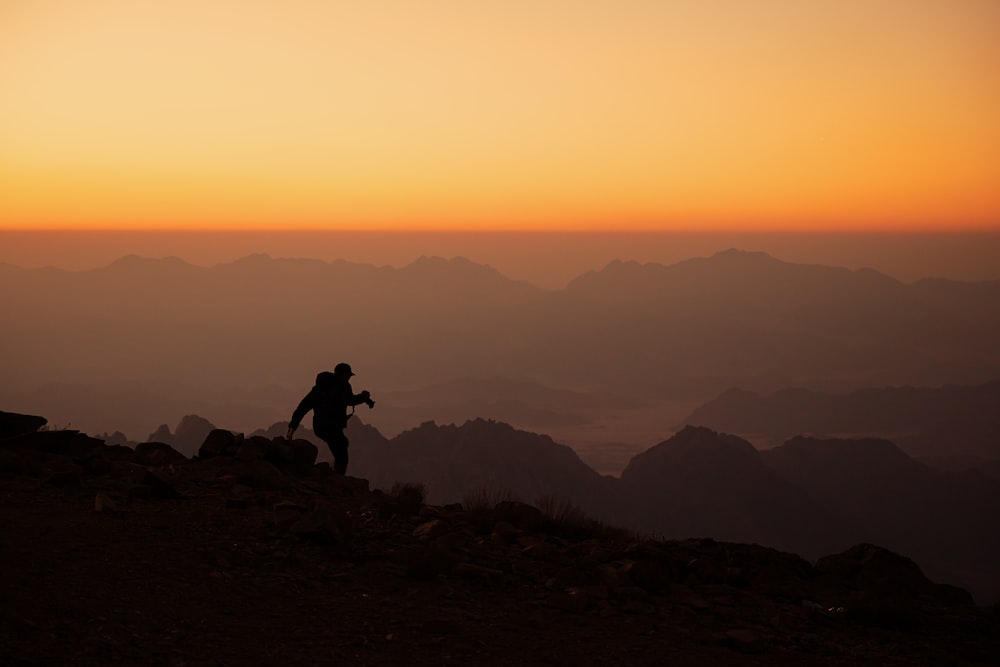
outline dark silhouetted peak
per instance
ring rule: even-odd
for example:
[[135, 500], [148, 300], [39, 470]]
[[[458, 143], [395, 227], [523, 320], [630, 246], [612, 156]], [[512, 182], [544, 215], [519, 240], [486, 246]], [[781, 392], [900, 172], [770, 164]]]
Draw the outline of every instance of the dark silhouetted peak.
[[779, 260], [765, 253], [730, 249], [708, 257], [694, 258], [670, 265], [613, 261], [602, 270], [581, 275], [567, 286], [567, 293], [605, 300], [663, 300], [672, 304], [689, 303], [714, 303], [716, 307], [737, 308], [742, 303], [763, 304], [767, 309], [797, 307], [819, 297], [837, 299], [884, 296], [902, 285], [891, 278], [870, 270], [854, 271], [845, 268], [791, 263]]
[[318, 259], [294, 258], [296, 259], [275, 258], [267, 253], [260, 252], [248, 255], [228, 263], [220, 263], [215, 268], [225, 271], [235, 271], [239, 273], [250, 271], [281, 272], [292, 274], [297, 272], [320, 271], [326, 272], [335, 267], [346, 267], [367, 266], [344, 261], [331, 263]]
[[171, 256], [160, 258], [151, 258], [138, 256], [133, 254], [128, 254], [112, 262], [107, 268], [114, 271], [154, 270], [158, 271], [165, 270], [181, 270], [195, 268], [195, 266], [175, 256]]
[[491, 267], [473, 262], [463, 257], [455, 257], [448, 259], [436, 256], [422, 256], [399, 270], [403, 273], [422, 277], [451, 277], [456, 275], [502, 277], [500, 273]]
[[760, 251], [749, 251], [732, 248], [717, 252], [705, 261], [736, 266], [744, 266], [755, 267], [784, 264], [786, 263], [776, 259], [767, 253]]
[[739, 541], [759, 541], [806, 555], [817, 555], [845, 545], [848, 534], [844, 525], [808, 496], [767, 468], [752, 445], [743, 439], [701, 427], [688, 426], [670, 439], [633, 458], [621, 475], [621, 482], [643, 527], [676, 538], [707, 536]]
[[169, 444], [173, 442], [173, 436], [168, 425], [166, 424], [161, 424], [155, 431], [148, 436], [147, 442], [159, 442]]
[[[928, 579], [918, 565], [911, 559], [879, 546], [863, 542], [841, 553], [821, 558], [816, 562], [816, 570], [829, 582], [842, 586], [848, 590], [877, 597], [884, 605], [888, 600], [915, 599], [919, 598], [933, 600], [948, 606], [971, 606], [975, 603], [968, 592], [954, 586], [937, 584]], [[890, 617], [882, 620], [899, 621]]]
[[207, 433], [215, 428], [213, 424], [207, 420], [197, 415], [186, 415], [180, 421], [174, 433], [175, 437], [184, 439], [188, 438], [199, 437], [203, 438]]
[[[491, 266], [476, 263], [462, 257], [447, 259], [439, 257], [421, 257], [398, 271], [399, 277], [405, 280], [410, 288], [428, 287], [449, 292], [465, 293], [474, 292], [479, 297], [488, 299], [498, 293], [505, 294], [526, 295], [540, 291], [528, 282], [511, 280]], [[479, 290], [493, 290], [493, 292], [483, 292]]]
[[412, 438], [437, 438], [441, 442], [449, 442], [475, 443], [484, 448], [490, 447], [500, 442], [505, 446], [517, 446], [521, 444], [543, 443], [554, 444], [549, 436], [532, 433], [515, 429], [511, 425], [498, 421], [478, 418], [466, 422], [460, 426], [453, 424], [439, 425], [432, 421], [424, 422], [418, 427], [400, 434], [396, 439], [403, 443]]
[[172, 434], [166, 424], [161, 425], [146, 441], [150, 442], [160, 442], [171, 445], [186, 456], [194, 456], [206, 437], [215, 427], [211, 422], [197, 415], [185, 415], [177, 425], [176, 429]]
[[238, 259], [231, 263], [233, 266], [258, 267], [271, 263], [273, 260], [269, 254], [261, 252], [259, 253], [254, 253]]
[[511, 494], [514, 498], [532, 502], [543, 496], [576, 502], [591, 516], [602, 518], [619, 509], [612, 497], [612, 484], [585, 464], [571, 448], [554, 442], [550, 437], [516, 429], [507, 423], [475, 418], [459, 426], [426, 422], [393, 438], [382, 447], [352, 449], [352, 465], [380, 486], [389, 486], [397, 482], [419, 482], [425, 484], [434, 502], [461, 502], [467, 494], [487, 489]]
[[924, 456], [945, 456], [970, 455], [986, 458], [1000, 458], [1000, 440], [995, 436], [1000, 428], [1000, 414], [994, 408], [1000, 401], [1000, 380], [979, 385], [930, 387], [900, 386], [862, 389], [845, 394], [833, 394], [800, 388], [784, 388], [764, 397], [741, 391], [726, 392], [692, 412], [685, 421], [732, 433], [767, 437], [774, 441], [783, 441], [797, 434], [810, 434], [823, 437], [844, 434], [861, 434], [889, 439], [909, 454]]
[[634, 457], [622, 473], [621, 478], [623, 482], [640, 484], [644, 481], [651, 481], [666, 472], [704, 472], [716, 475], [726, 471], [740, 470], [747, 466], [761, 466], [756, 450], [750, 443], [738, 437], [719, 433], [707, 428], [688, 425], [670, 439]]
[[818, 470], [830, 470], [842, 467], [849, 469], [864, 469], [877, 474], [885, 474], [892, 470], [927, 471], [926, 467], [911, 458], [889, 440], [877, 438], [835, 439], [824, 439], [802, 436], [796, 436], [780, 446], [766, 451], [768, 462], [775, 465], [795, 461], [804, 465], [812, 465]]

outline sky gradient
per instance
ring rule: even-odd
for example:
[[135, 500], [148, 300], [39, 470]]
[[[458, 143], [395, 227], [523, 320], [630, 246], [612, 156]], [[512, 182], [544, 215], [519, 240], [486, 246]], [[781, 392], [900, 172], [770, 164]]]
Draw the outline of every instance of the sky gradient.
[[0, 229], [417, 229], [852, 230], [1000, 229], [1000, 3], [990, 0], [886, 0], [514, 1], [372, 0], [363, 4], [312, 0], [16, 0], [0, 3]]

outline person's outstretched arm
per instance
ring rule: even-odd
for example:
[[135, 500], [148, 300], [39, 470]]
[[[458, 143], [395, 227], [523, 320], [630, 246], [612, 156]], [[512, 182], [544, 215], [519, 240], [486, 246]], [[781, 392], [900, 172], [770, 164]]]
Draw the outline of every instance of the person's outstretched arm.
[[302, 399], [297, 407], [294, 411], [286, 434], [286, 439], [291, 440], [295, 431], [300, 424], [306, 413], [314, 407], [315, 401], [315, 395], [314, 390], [310, 390], [310, 392]]
[[348, 403], [348, 405], [352, 406], [356, 406], [369, 401], [370, 399], [370, 391], [365, 390], [358, 394], [354, 394], [352, 393]]

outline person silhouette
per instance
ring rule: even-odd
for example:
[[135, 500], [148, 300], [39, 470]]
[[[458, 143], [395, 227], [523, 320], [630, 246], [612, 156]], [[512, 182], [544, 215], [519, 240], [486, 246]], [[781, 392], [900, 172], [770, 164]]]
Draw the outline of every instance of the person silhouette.
[[[325, 371], [317, 375], [315, 384], [294, 410], [288, 428], [286, 437], [290, 441], [306, 413], [313, 410], [313, 429], [316, 435], [326, 443], [334, 459], [333, 471], [337, 474], [345, 475], [349, 460], [348, 451], [349, 441], [344, 432], [348, 420], [353, 413], [353, 407], [363, 403], [373, 409], [374, 403], [367, 389], [355, 395], [349, 381], [354, 374], [349, 364], [339, 362], [332, 373]], [[352, 408], [351, 414], [346, 413], [348, 406]]]

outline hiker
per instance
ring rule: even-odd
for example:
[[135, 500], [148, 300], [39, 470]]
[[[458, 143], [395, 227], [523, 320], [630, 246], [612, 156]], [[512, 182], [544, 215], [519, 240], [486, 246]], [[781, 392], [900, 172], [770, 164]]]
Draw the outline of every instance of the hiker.
[[[372, 409], [375, 404], [367, 390], [355, 395], [349, 381], [353, 374], [350, 364], [338, 363], [332, 373], [324, 371], [318, 374], [315, 385], [301, 401], [293, 413], [287, 432], [286, 439], [291, 440], [302, 419], [309, 410], [314, 410], [313, 429], [316, 435], [327, 444], [334, 458], [333, 472], [342, 475], [346, 473], [348, 462], [348, 439], [344, 433], [348, 420], [353, 414], [353, 407], [365, 402]], [[347, 407], [351, 407], [351, 414], [347, 413]]]

